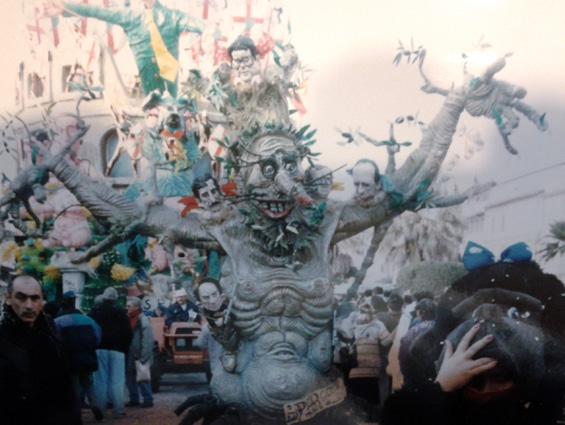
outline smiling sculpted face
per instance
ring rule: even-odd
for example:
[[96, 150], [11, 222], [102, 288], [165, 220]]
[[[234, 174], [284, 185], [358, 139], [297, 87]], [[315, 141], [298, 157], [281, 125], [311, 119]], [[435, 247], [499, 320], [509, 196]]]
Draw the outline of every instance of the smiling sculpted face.
[[263, 215], [271, 219], [281, 219], [289, 215], [295, 204], [294, 196], [301, 190], [303, 191], [302, 184], [304, 177], [304, 173], [298, 151], [293, 141], [283, 136], [270, 135], [261, 137], [254, 143], [257, 156], [248, 156], [247, 161], [254, 162], [247, 171], [245, 190], [250, 199]]

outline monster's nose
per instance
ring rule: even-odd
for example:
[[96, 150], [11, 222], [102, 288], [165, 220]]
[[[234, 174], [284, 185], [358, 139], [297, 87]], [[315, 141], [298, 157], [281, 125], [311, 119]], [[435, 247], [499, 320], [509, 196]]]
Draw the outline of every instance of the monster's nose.
[[278, 172], [274, 180], [279, 190], [291, 198], [297, 201], [300, 205], [305, 206], [310, 206], [313, 202], [312, 198], [307, 194], [303, 186], [292, 178], [286, 170], [282, 169], [278, 171]]

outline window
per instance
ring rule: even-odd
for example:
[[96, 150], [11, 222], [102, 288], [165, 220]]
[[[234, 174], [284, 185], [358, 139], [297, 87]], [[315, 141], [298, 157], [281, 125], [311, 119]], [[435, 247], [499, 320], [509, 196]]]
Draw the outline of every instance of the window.
[[[105, 170], [115, 152], [118, 142], [118, 135], [116, 130], [112, 129], [106, 133], [102, 140], [103, 166], [103, 170]], [[131, 159], [125, 151], [122, 151], [114, 165], [109, 176], [114, 178], [123, 177], [133, 177], [133, 172]]]

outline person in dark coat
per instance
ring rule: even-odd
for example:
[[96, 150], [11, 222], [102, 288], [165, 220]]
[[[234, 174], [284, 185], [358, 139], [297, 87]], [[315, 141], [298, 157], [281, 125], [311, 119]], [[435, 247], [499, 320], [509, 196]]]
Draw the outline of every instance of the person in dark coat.
[[98, 368], [96, 349], [101, 341], [101, 330], [99, 325], [92, 319], [75, 308], [76, 298], [74, 291], [68, 291], [63, 294], [63, 301], [57, 317], [55, 323], [62, 339], [63, 347], [68, 359], [73, 381], [73, 386], [77, 403], [77, 408], [80, 412], [83, 391], [85, 393], [90, 403], [94, 415], [97, 420], [102, 420], [102, 412], [93, 403], [93, 392], [92, 375]]
[[6, 302], [0, 328], [0, 425], [25, 425], [29, 424], [56, 425], [72, 425], [81, 423], [80, 411], [77, 412], [72, 388], [71, 376], [66, 359], [52, 323], [42, 311], [44, 302], [40, 285], [32, 276], [20, 275], [8, 284]]
[[114, 305], [119, 296], [115, 288], [109, 287], [103, 292], [101, 303], [96, 305], [90, 313], [90, 317], [99, 325], [102, 331], [102, 339], [100, 345], [96, 351], [98, 362], [98, 369], [94, 374], [94, 396], [95, 404], [103, 413], [106, 408], [109, 394], [113, 407], [113, 415], [115, 419], [125, 416], [124, 405], [125, 373], [125, 359], [132, 337], [132, 333], [127, 315], [125, 310]]

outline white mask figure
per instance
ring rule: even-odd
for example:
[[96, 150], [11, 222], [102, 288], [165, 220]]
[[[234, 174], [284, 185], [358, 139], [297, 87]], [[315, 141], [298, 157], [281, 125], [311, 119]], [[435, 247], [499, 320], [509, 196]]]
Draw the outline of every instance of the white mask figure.
[[362, 205], [370, 204], [374, 199], [381, 186], [379, 182], [377, 182], [375, 176], [378, 176], [378, 170], [375, 165], [369, 162], [359, 162], [353, 167], [351, 172], [355, 189], [355, 200]]
[[219, 208], [221, 205], [221, 195], [218, 189], [216, 184], [213, 179], [210, 179], [205, 182], [205, 186], [200, 188], [197, 195], [200, 205], [203, 209], [212, 210]]
[[260, 70], [259, 63], [252, 53], [249, 49], [243, 49], [241, 50], [234, 50], [231, 55], [232, 57], [232, 68], [234, 72], [234, 81], [236, 86], [243, 85], [247, 86], [251, 84], [254, 77], [260, 74]]

